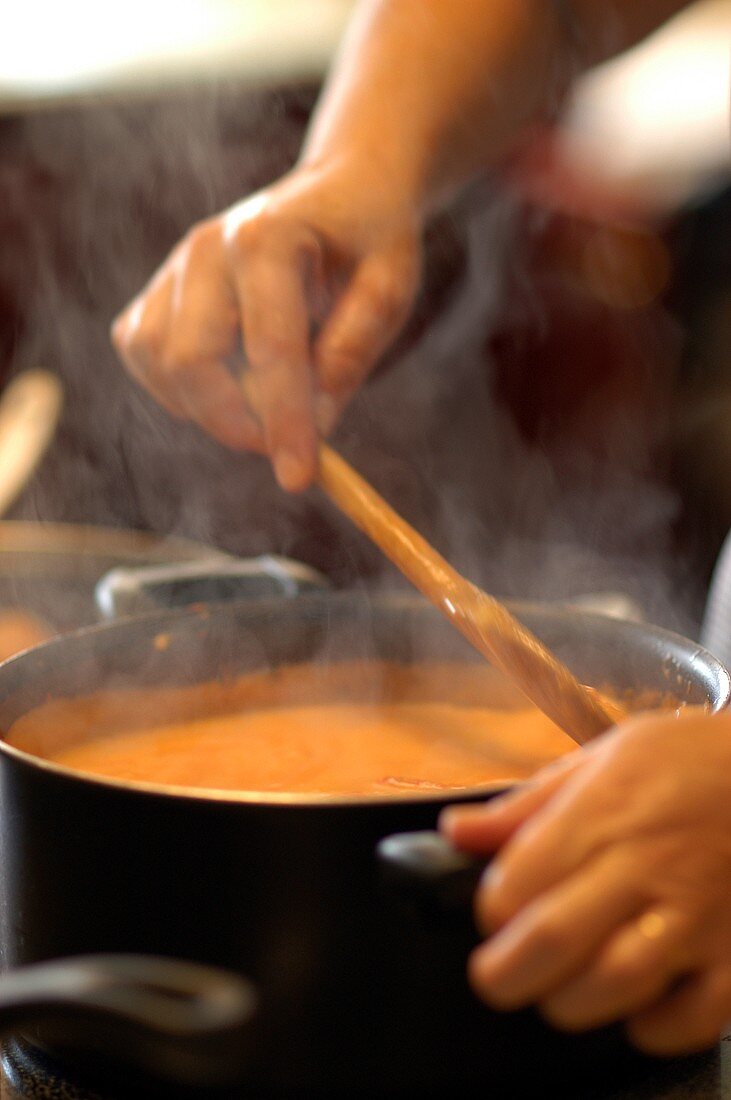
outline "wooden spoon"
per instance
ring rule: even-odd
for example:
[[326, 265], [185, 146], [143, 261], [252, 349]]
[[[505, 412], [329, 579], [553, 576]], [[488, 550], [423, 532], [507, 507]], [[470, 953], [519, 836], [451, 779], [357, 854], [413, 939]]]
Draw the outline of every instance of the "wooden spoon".
[[62, 387], [59, 379], [48, 371], [33, 369], [20, 373], [5, 388], [0, 396], [0, 515], [4, 514], [26, 485], [40, 462], [53, 438], [60, 414], [62, 402]]
[[580, 684], [569, 670], [498, 601], [464, 578], [399, 515], [379, 495], [354, 469], [327, 444], [320, 443], [318, 483], [331, 500], [371, 539], [398, 568], [489, 661], [518, 685], [527, 697], [580, 745], [611, 727], [621, 715], [619, 708], [611, 715], [594, 692]]
[[[354, 522], [467, 639], [486, 658], [516, 684], [531, 701], [580, 745], [608, 729], [623, 717], [622, 709], [613, 702], [611, 714], [595, 692], [579, 683], [567, 667], [560, 661], [498, 601], [464, 578], [421, 536], [339, 455], [327, 444], [321, 441], [318, 446], [318, 485], [340, 510]], [[240, 380], [252, 414], [258, 419], [259, 402], [254, 379], [246, 370]]]

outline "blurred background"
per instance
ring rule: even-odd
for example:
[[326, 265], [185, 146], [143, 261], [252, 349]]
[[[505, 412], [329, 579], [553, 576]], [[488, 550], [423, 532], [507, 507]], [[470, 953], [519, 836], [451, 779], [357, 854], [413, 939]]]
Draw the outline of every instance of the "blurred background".
[[[503, 172], [481, 177], [430, 229], [425, 284], [412, 320], [386, 362], [346, 415], [334, 442], [467, 575], [498, 595], [565, 599], [608, 590], [626, 595], [651, 619], [693, 635], [698, 628], [710, 572], [731, 520], [731, 206], [728, 115], [731, 0], [702, 0], [632, 51], [582, 77], [556, 126], [526, 136], [523, 152]], [[191, 224], [275, 178], [291, 164], [352, 4], [345, 0], [131, 0], [122, 5], [26, 0], [5, 17], [0, 57], [0, 384], [38, 366], [57, 374], [65, 394], [61, 419], [41, 466], [6, 514], [12, 519], [132, 528], [205, 542], [235, 554], [285, 553], [323, 569], [337, 585], [395, 583], [394, 575], [314, 490], [295, 499], [278, 490], [264, 460], [226, 452], [191, 427], [174, 423], [125, 377], [108, 344], [108, 324]]]

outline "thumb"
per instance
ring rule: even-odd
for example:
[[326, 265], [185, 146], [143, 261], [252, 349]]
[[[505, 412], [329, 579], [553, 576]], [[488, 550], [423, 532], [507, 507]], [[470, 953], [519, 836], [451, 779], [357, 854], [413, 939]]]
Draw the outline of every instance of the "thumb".
[[576, 750], [544, 768], [532, 779], [507, 793], [480, 805], [451, 806], [445, 809], [439, 817], [439, 828], [449, 841], [458, 847], [481, 854], [497, 850], [517, 831], [526, 820], [548, 803], [554, 795], [585, 763], [586, 755], [583, 750]]

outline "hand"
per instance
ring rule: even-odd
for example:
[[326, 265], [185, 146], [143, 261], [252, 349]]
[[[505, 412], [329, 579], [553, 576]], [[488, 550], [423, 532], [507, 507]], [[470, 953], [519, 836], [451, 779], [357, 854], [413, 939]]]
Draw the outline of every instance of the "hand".
[[509, 1009], [536, 1004], [552, 1024], [573, 1032], [625, 1019], [629, 1040], [647, 1053], [676, 1055], [713, 1045], [731, 1014], [731, 716], [687, 711], [678, 717], [647, 715], [634, 718], [543, 772], [520, 790], [479, 807], [448, 808], [442, 816], [441, 828], [454, 844], [480, 854], [500, 850], [475, 895], [477, 922], [488, 939], [474, 951], [468, 967], [474, 990], [494, 1008]]
[[[303, 166], [269, 188], [191, 229], [145, 288], [113, 324], [113, 341], [128, 370], [174, 417], [193, 420], [226, 446], [271, 454], [279, 484], [288, 490], [303, 490], [315, 477], [317, 430], [326, 434], [406, 320], [419, 283], [421, 260], [421, 223], [416, 214], [374, 170], [340, 163], [329, 167]], [[247, 401], [236, 374], [250, 366], [250, 384]]]

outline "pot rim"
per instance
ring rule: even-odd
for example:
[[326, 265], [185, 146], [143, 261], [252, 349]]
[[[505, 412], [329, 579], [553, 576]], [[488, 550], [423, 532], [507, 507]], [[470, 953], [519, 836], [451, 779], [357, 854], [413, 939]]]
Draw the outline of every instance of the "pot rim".
[[[64, 781], [146, 796], [160, 796], [206, 803], [241, 805], [304, 807], [326, 807], [373, 806], [471, 800], [490, 797], [528, 780], [522, 778], [492, 780], [476, 786], [411, 792], [397, 795], [331, 795], [323, 793], [297, 793], [237, 790], [161, 784], [139, 780], [122, 780], [83, 772], [35, 755], [8, 743], [0, 730], [0, 752], [30, 768], [61, 777]], [[183, 620], [208, 621], [216, 611], [249, 610], [265, 613], [267, 608], [285, 606], [294, 611], [297, 605], [316, 603], [324, 599], [345, 603], [363, 600], [363, 592], [314, 592], [291, 600], [273, 599], [200, 605], [190, 608], [148, 612], [111, 622], [95, 624], [62, 634], [14, 655], [0, 663], [0, 670], [22, 661], [30, 654], [60, 647], [67, 641], [117, 631], [154, 620], [160, 624], [160, 633], [164, 632], [166, 624]], [[703, 658], [718, 678], [719, 698], [710, 713], [720, 713], [731, 704], [731, 675], [722, 663], [700, 645], [683, 636], [655, 625], [611, 618], [605, 615], [589, 612], [565, 602], [506, 600], [505, 606], [518, 616], [550, 613], [559, 618], [576, 619], [583, 623], [610, 623], [619, 632], [640, 630], [660, 641], [693, 648], [691, 662]], [[389, 608], [428, 608], [438, 614], [420, 595], [399, 591], [371, 593], [366, 599], [372, 607], [384, 602]]]
[[396, 795], [331, 795], [315, 792], [292, 793], [178, 786], [135, 780], [123, 780], [82, 772], [29, 753], [0, 739], [0, 752], [15, 758], [27, 766], [58, 775], [69, 781], [80, 782], [88, 786], [109, 788], [147, 796], [168, 796], [175, 799], [191, 799], [206, 803], [225, 803], [262, 806], [321, 807], [375, 806], [434, 802], [440, 804], [450, 801], [485, 798], [510, 789], [524, 780], [510, 778], [490, 781], [477, 786], [412, 792]]

